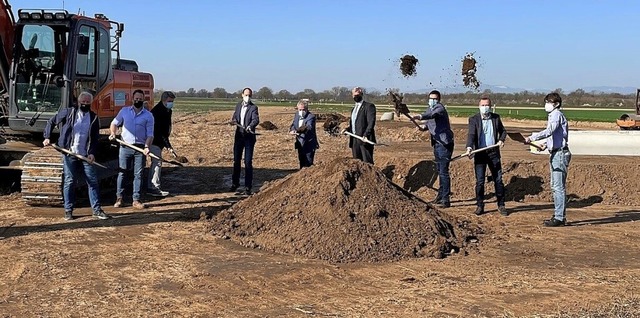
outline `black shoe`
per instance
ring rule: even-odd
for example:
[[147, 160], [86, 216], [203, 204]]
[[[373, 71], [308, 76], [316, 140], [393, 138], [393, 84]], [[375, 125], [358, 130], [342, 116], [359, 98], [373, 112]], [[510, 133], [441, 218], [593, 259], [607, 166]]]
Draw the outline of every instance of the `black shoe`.
[[242, 193], [242, 194], [247, 195], [251, 195], [252, 193], [252, 192], [250, 188], [245, 188], [245, 189]]
[[478, 206], [474, 212], [474, 214], [479, 216], [485, 213], [484, 208], [482, 206]]
[[498, 210], [500, 214], [504, 216], [508, 216], [509, 214], [509, 213], [504, 205], [500, 205], [502, 206], [498, 206]]
[[65, 211], [64, 215], [64, 219], [68, 221], [75, 219], [74, 218], [74, 217], [72, 213], [72, 211]]
[[229, 192], [236, 192], [239, 186], [237, 185], [232, 185], [229, 190]]
[[107, 214], [102, 210], [98, 210], [93, 212], [93, 217], [103, 220], [109, 219], [112, 218], [111, 216]]
[[451, 206], [449, 202], [441, 202], [436, 205], [436, 206], [440, 208], [449, 208]]
[[566, 221], [561, 221], [555, 218], [555, 217], [548, 220], [546, 220], [543, 222], [544, 226], [549, 227], [553, 227], [564, 226], [566, 225]]

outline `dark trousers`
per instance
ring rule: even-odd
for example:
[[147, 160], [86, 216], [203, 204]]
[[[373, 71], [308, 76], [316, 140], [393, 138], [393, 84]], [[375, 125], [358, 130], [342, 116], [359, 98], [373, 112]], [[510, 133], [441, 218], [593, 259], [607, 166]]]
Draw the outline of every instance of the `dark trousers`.
[[453, 150], [454, 144], [452, 143], [446, 146], [439, 143], [435, 143], [434, 148], [434, 155], [436, 166], [438, 170], [439, 182], [439, 187], [437, 196], [435, 200], [444, 203], [449, 203], [451, 191], [449, 168]]
[[497, 206], [504, 206], [504, 200], [505, 190], [502, 178], [501, 160], [497, 150], [488, 150], [490, 151], [477, 153], [474, 158], [474, 165], [476, 180], [476, 188], [475, 186], [477, 206], [484, 207], [485, 177], [487, 166], [489, 169], [494, 181], [496, 198], [497, 198]]
[[306, 149], [303, 147], [301, 147], [297, 149], [300, 166], [301, 170], [304, 167], [309, 167], [313, 165], [314, 157], [315, 153], [315, 149]]
[[368, 143], [363, 142], [355, 138], [351, 137], [353, 139], [352, 150], [353, 158], [362, 160], [362, 161], [367, 163], [374, 164], [373, 159], [374, 146]]
[[233, 186], [238, 186], [241, 172], [241, 161], [243, 152], [244, 150], [245, 176], [245, 187], [252, 189], [253, 171], [252, 161], [256, 137], [255, 135], [236, 131], [234, 142], [234, 162], [232, 178], [232, 182]]

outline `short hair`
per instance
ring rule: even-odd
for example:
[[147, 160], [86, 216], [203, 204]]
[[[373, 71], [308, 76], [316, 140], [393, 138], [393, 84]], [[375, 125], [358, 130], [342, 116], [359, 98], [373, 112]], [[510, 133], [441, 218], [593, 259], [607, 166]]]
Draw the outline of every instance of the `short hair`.
[[175, 94], [171, 91], [164, 91], [161, 96], [161, 101], [165, 101], [169, 98], [175, 99]]
[[352, 91], [352, 92], [354, 91], [359, 94], [362, 95], [364, 95], [364, 90], [360, 87], [357, 86], [353, 88]]
[[85, 96], [89, 96], [90, 100], [90, 103], [94, 102], [93, 101], [93, 94], [91, 94], [91, 93], [87, 91], [84, 91], [80, 93], [77, 99], [78, 101], [82, 98], [81, 97]]
[[297, 106], [302, 105], [303, 105], [305, 109], [308, 109], [308, 99], [302, 99], [298, 101]]
[[492, 103], [491, 99], [487, 96], [482, 96], [480, 100], [481, 101], [487, 101], [489, 102], [489, 106], [493, 105], [492, 104]]
[[427, 96], [428, 98], [428, 96], [433, 94], [437, 95], [437, 100], [440, 101], [441, 99], [441, 93], [437, 90], [432, 90]]
[[251, 97], [253, 93], [253, 90], [251, 88], [247, 87], [246, 87], [242, 89], [242, 93], [240, 94], [244, 94], [245, 90], [249, 90], [249, 96]]
[[554, 93], [550, 93], [545, 96], [545, 102], [555, 103], [557, 102], [559, 108], [562, 104], [562, 99], [559, 93], [553, 92]]
[[140, 89], [137, 89], [133, 91], [132, 96], [132, 98], [135, 94], [139, 93], [143, 95], [143, 97], [145, 96], [144, 91]]

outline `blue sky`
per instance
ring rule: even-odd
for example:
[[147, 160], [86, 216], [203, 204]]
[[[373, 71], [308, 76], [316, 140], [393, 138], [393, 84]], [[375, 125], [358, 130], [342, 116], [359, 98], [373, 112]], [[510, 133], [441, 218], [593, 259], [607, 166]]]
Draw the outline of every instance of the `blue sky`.
[[[461, 86], [460, 61], [466, 52], [474, 52], [480, 64], [477, 74], [482, 83], [523, 88], [562, 88], [566, 90], [591, 86], [638, 86], [640, 66], [638, 33], [640, 29], [640, 1], [509, 1], [505, 0], [461, 1], [354, 1], [254, 0], [203, 1], [189, 0], [174, 1], [130, 0], [64, 0], [64, 6], [69, 12], [77, 13], [79, 9], [89, 15], [99, 12], [116, 21], [126, 23], [121, 46], [122, 58], [137, 60], [141, 70], [154, 74], [157, 88], [179, 90], [223, 87], [231, 92], [246, 86], [257, 88], [267, 86], [275, 90], [286, 89], [294, 93], [305, 88], [322, 90], [337, 86], [358, 86], [381, 89], [396, 87], [404, 91]], [[405, 54], [414, 54], [419, 60], [418, 75], [407, 79], [400, 75], [398, 59]], [[19, 8], [61, 8], [63, 0], [9, 0], [15, 11]]]

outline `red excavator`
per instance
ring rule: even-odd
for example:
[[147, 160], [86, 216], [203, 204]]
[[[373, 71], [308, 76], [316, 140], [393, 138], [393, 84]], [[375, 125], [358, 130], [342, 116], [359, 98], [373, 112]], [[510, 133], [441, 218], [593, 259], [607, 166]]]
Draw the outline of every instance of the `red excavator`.
[[637, 89], [636, 94], [635, 104], [636, 112], [635, 114], [629, 114], [631, 113], [623, 114], [617, 121], [617, 125], [623, 130], [632, 130], [632, 129], [636, 130], [640, 129], [640, 89]]
[[[132, 92], [137, 89], [144, 90], [148, 105], [153, 105], [153, 78], [151, 74], [138, 71], [137, 62], [120, 58], [120, 39], [124, 30], [124, 24], [112, 21], [102, 14], [96, 14], [92, 17], [68, 13], [64, 10], [36, 9], [19, 9], [16, 20], [7, 0], [0, 0], [0, 36], [3, 47], [0, 51], [0, 160], [0, 172], [5, 180], [12, 174], [19, 175], [22, 197], [30, 204], [56, 205], [61, 203], [62, 163], [61, 155], [50, 147], [42, 148], [43, 132], [47, 121], [61, 109], [75, 103], [76, 98], [82, 91], [89, 91], [95, 96], [91, 108], [99, 116], [101, 128], [106, 128], [124, 105], [132, 105]], [[104, 132], [99, 153], [96, 160], [115, 168], [117, 164], [117, 148], [110, 145]], [[101, 179], [113, 177], [115, 169], [99, 169]]]

